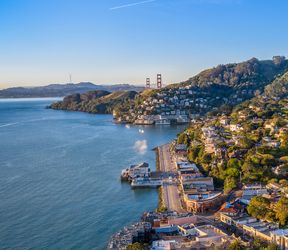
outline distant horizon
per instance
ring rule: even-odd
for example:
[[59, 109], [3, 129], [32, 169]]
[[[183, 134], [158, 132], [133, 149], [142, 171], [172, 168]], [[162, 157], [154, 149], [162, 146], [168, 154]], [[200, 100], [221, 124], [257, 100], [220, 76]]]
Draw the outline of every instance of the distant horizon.
[[1, 57], [0, 64], [0, 89], [12, 87], [41, 86], [53, 83], [62, 83], [69, 82], [69, 74], [72, 74], [72, 82], [90, 82], [102, 84], [117, 83], [129, 83], [135, 85], [144, 84], [147, 76], [153, 80], [157, 73], [162, 73], [164, 84], [178, 83], [185, 80], [205, 69], [222, 64], [245, 61], [252, 57], [268, 59], [275, 55], [288, 55], [288, 48], [286, 43], [288, 35], [285, 31], [288, 24], [286, 13], [288, 2], [279, 0], [144, 0], [101, 0], [97, 1], [91, 0], [84, 1], [78, 0], [61, 1], [55, 0], [44, 1], [32, 0], [10, 0], [0, 2], [0, 39], [1, 43], [0, 50]]
[[46, 84], [32, 85], [19, 85], [8, 87], [0, 88], [0, 90], [11, 88], [22, 88], [20, 87], [27, 88], [32, 88], [43, 87], [53, 85], [61, 85], [74, 84], [86, 83], [90, 83], [96, 85], [106, 86], [121, 85], [127, 85], [140, 87], [144, 87], [146, 85], [144, 84], [123, 83], [106, 83], [100, 84], [102, 83], [96, 83], [89, 81], [81, 81], [79, 82], [68, 82], [50, 83]]
[[[89, 81], [73, 81], [70, 83], [69, 81], [65, 82], [54, 82], [39, 84], [39, 83], [32, 85], [34, 84], [23, 83], [25, 84], [6, 85], [7, 87], [2, 87], [2, 84], [0, 82], [0, 90], [11, 88], [15, 88], [19, 87], [28, 88], [42, 87], [55, 84], [59, 85], [72, 84], [87, 83], [91, 83], [95, 85], [102, 85], [106, 86], [113, 85], [123, 85], [127, 84], [128, 85], [132, 85], [141, 87], [145, 87], [145, 82], [146, 78], [144, 78], [143, 82], [139, 83], [139, 82], [135, 83], [131, 82], [124, 82], [120, 83], [114, 82], [102, 82], [104, 83]], [[259, 60], [271, 60], [275, 56], [284, 56], [287, 60], [287, 56], [282, 54], [280, 55], [274, 55], [270, 57], [272, 58], [261, 58], [253, 56], [250, 57], [241, 61], [228, 62], [224, 63], [219, 63], [216, 65], [201, 69], [200, 71], [193, 74], [185, 79], [180, 80], [175, 82], [168, 82], [170, 83], [165, 82], [165, 75], [161, 74], [164, 80], [164, 86], [166, 86], [172, 84], [176, 84], [185, 81], [194, 76], [205, 70], [211, 68], [219, 66], [217, 65], [227, 64], [232, 63], [230, 64], [236, 63], [240, 63], [249, 60], [253, 58], [257, 58]], [[156, 84], [156, 75], [152, 76], [145, 76], [150, 78], [152, 84]], [[3, 86], [5, 86], [5, 85], [4, 83]]]

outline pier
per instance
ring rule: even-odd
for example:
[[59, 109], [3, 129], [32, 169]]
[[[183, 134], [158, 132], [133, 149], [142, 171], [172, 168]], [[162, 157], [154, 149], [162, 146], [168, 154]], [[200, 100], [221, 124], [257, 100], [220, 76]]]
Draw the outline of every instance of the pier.
[[163, 186], [162, 199], [164, 203], [164, 207], [169, 211], [174, 211], [179, 213], [183, 213], [188, 212], [181, 206], [181, 200], [180, 191], [178, 187], [178, 176], [177, 165], [175, 155], [170, 152], [171, 143], [156, 147], [157, 159], [157, 170], [152, 172], [149, 167], [148, 163], [141, 163], [137, 165], [133, 165], [126, 169], [122, 170], [121, 179], [131, 182], [131, 188], [138, 188], [142, 187], [149, 188], [153, 188]]

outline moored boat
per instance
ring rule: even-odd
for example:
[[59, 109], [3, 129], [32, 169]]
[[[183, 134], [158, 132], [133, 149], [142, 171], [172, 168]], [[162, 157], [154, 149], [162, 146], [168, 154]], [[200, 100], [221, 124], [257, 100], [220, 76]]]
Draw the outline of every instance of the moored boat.
[[156, 188], [162, 185], [162, 180], [160, 179], [144, 178], [136, 178], [132, 180], [131, 185], [132, 188]]

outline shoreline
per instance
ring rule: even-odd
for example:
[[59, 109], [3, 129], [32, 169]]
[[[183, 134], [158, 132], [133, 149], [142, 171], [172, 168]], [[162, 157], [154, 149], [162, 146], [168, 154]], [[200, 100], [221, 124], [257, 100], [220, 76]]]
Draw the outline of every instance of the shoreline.
[[[118, 231], [112, 235], [111, 236], [107, 244], [106, 250], [111, 250], [115, 249], [119, 250], [126, 250], [126, 245], [128, 246], [127, 241], [131, 240], [130, 244], [132, 243], [131, 236], [135, 231], [140, 229], [143, 224], [142, 218], [145, 214], [147, 212], [145, 212], [141, 215], [139, 215], [139, 219], [135, 222], [123, 227]], [[163, 187], [161, 186], [157, 188], [158, 196], [158, 204], [154, 211], [158, 213], [161, 213], [161, 207], [164, 206]], [[156, 147], [152, 149], [155, 151], [156, 159], [156, 171], [160, 171], [159, 152], [159, 146]], [[124, 237], [127, 244], [120, 248], [120, 245], [123, 240]]]
[[[162, 185], [157, 189], [158, 193], [158, 206], [154, 209], [153, 213], [155, 213], [163, 215], [167, 213], [175, 213], [183, 214], [188, 212], [183, 209], [178, 192], [178, 187], [173, 184], [166, 184], [168, 183]], [[171, 145], [174, 141], [170, 141], [170, 142], [163, 145], [158, 146], [153, 149], [156, 155], [156, 172], [163, 172], [162, 175], [169, 175], [169, 171], [173, 171], [173, 164], [176, 164], [175, 159], [171, 156], [170, 149]], [[109, 240], [107, 246], [106, 250], [117, 249], [126, 249], [126, 247], [123, 248], [119, 246], [121, 238], [124, 237], [127, 242], [129, 237], [135, 231], [146, 223], [142, 220], [148, 212], [144, 212], [143, 214], [139, 216], [139, 220], [129, 225], [124, 227], [120, 230], [112, 235]], [[167, 162], [167, 158], [171, 160], [167, 170], [162, 162]], [[163, 149], [164, 150], [166, 154], [163, 153]]]

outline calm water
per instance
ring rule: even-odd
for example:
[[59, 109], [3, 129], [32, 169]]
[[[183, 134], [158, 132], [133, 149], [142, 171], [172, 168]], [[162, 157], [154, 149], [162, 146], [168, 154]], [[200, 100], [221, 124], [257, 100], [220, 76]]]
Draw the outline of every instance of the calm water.
[[[27, 100], [0, 100], [0, 249], [104, 249], [111, 235], [122, 227], [139, 219], [142, 212], [154, 209], [157, 205], [157, 190], [143, 190], [135, 192], [127, 184], [123, 184], [118, 180], [121, 169], [131, 164], [146, 161], [155, 169], [155, 155], [152, 149], [157, 145], [165, 143], [174, 138], [179, 131], [184, 128], [156, 127], [144, 128], [145, 134], [139, 134], [139, 126], [126, 127], [122, 125], [116, 125], [112, 123], [112, 117], [108, 115], [91, 115], [83, 113], [55, 111], [44, 108], [54, 100], [49, 99]], [[137, 148], [135, 148], [136, 141], [140, 141]], [[144, 139], [148, 144], [145, 152], [145, 144]]]

